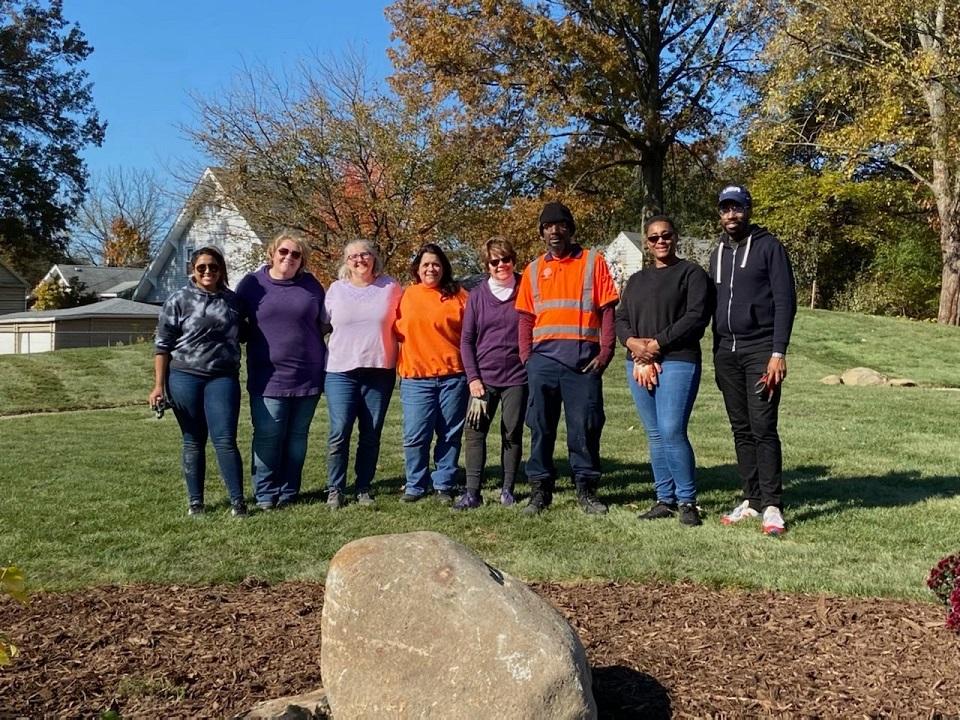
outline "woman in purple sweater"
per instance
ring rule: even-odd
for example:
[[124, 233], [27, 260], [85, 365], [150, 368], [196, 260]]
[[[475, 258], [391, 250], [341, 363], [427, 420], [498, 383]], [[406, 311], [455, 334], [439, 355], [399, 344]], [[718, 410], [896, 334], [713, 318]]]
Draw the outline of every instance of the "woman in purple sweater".
[[513, 490], [522, 454], [522, 432], [528, 393], [526, 372], [520, 360], [518, 342], [518, 316], [515, 303], [520, 276], [514, 271], [516, 254], [510, 242], [502, 237], [493, 237], [486, 242], [486, 259], [489, 277], [472, 290], [465, 310], [461, 340], [461, 353], [471, 396], [465, 431], [466, 471], [466, 490], [453, 508], [460, 510], [474, 509], [482, 504], [480, 490], [486, 459], [487, 434], [498, 405], [502, 405], [500, 426], [503, 481], [500, 500], [503, 505], [514, 505]]
[[236, 292], [246, 305], [250, 322], [250, 334], [247, 351], [248, 388], [253, 428], [253, 486], [258, 507], [265, 510], [282, 507], [298, 500], [310, 426], [324, 383], [324, 372], [327, 352], [323, 337], [324, 289], [314, 276], [305, 270], [311, 247], [298, 231], [284, 230], [272, 240], [267, 249], [267, 265], [241, 279]]

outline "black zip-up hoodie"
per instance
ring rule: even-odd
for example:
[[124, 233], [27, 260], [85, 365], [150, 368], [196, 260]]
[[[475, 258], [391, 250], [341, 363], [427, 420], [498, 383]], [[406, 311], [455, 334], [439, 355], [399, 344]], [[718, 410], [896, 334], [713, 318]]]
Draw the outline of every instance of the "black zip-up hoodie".
[[713, 319], [714, 349], [747, 350], [769, 347], [770, 352], [785, 353], [790, 340], [796, 309], [796, 293], [793, 272], [785, 249], [776, 237], [760, 226], [751, 225], [749, 236], [736, 243], [725, 232], [721, 236], [717, 247], [710, 255], [710, 275], [717, 291], [717, 301]]

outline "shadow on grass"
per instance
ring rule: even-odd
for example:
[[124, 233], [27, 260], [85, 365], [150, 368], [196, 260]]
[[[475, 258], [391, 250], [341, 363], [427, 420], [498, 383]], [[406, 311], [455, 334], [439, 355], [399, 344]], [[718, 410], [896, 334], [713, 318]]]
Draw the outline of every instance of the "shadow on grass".
[[672, 717], [671, 703], [667, 690], [654, 677], [625, 666], [592, 667], [594, 697], [598, 707], [598, 719], [603, 720], [634, 720], [638, 718], [648, 718], [652, 720], [668, 719]]
[[[960, 496], [960, 481], [957, 477], [937, 476], [922, 476], [919, 471], [906, 470], [877, 476], [834, 476], [830, 467], [823, 465], [806, 465], [783, 470], [786, 505], [797, 510], [790, 513], [793, 521], [808, 520], [857, 508], [877, 508], [910, 506], [930, 499]], [[649, 462], [625, 463], [603, 458], [599, 494], [602, 501], [614, 505], [654, 503], [656, 499]], [[730, 497], [713, 510], [726, 509], [728, 504], [737, 503], [741, 495], [741, 484], [736, 465], [731, 463], [697, 469], [697, 487], [702, 496], [711, 493], [725, 494]], [[375, 494], [386, 496], [402, 494], [403, 480], [401, 476], [376, 479], [373, 490]], [[566, 459], [556, 459], [558, 475], [556, 489], [558, 493], [574, 493], [574, 485]], [[482, 488], [498, 488], [502, 480], [502, 468], [498, 464], [486, 466]], [[326, 490], [318, 488], [303, 492], [300, 501], [307, 504], [326, 502]], [[515, 492], [518, 502], [528, 497], [528, 486], [522, 472]], [[462, 488], [462, 468], [457, 479]]]
[[887, 508], [911, 506], [932, 499], [944, 499], [960, 495], [960, 480], [954, 476], [924, 476], [918, 471], [910, 470], [891, 472], [877, 476], [849, 476], [831, 477], [828, 470], [815, 468], [815, 472], [799, 472], [805, 469], [801, 468], [795, 473], [785, 474], [785, 493], [790, 504], [799, 507], [792, 515], [795, 521], [809, 520], [839, 513], [855, 508]]

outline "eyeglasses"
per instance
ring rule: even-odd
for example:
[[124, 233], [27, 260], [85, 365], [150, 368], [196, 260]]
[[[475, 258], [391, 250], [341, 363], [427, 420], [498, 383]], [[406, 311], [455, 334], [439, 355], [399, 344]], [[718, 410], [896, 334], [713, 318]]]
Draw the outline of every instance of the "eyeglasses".
[[719, 208], [719, 213], [721, 216], [728, 215], [743, 215], [746, 209], [743, 205], [737, 204], [729, 204], [731, 205], [726, 205]]
[[347, 261], [355, 262], [361, 260], [366, 260], [370, 259], [374, 255], [368, 251], [362, 251], [362, 252], [351, 254], [347, 256]]
[[283, 247], [277, 248], [277, 252], [281, 257], [285, 257], [288, 255], [295, 260], [299, 260], [302, 256], [301, 251], [297, 250], [293, 250]]
[[194, 266], [196, 272], [201, 275], [208, 273], [213, 274], [218, 273], [220, 269], [219, 265], [215, 264], [198, 264]]
[[661, 239], [668, 242], [673, 239], [675, 235], [674, 231], [667, 230], [662, 232], [659, 234], [654, 234], [650, 235], [646, 238], [649, 243], [653, 244], [657, 243]]
[[502, 264], [513, 264], [514, 259], [509, 257], [501, 257], [499, 258], [490, 258], [487, 262], [490, 267], [496, 267]]

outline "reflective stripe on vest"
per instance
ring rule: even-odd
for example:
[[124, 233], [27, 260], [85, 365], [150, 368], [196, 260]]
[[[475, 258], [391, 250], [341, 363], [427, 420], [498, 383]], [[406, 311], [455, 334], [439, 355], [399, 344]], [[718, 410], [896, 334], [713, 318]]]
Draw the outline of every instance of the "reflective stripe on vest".
[[573, 310], [578, 312], [578, 324], [563, 325], [555, 324], [535, 327], [533, 331], [533, 341], [552, 335], [571, 335], [578, 339], [599, 340], [600, 327], [584, 326], [583, 315], [594, 313], [593, 288], [597, 251], [591, 248], [587, 253], [586, 266], [581, 293], [579, 299], [558, 299], [542, 300], [539, 287], [539, 277], [540, 257], [531, 262], [530, 273], [531, 288], [535, 313], [539, 316], [542, 312], [552, 310]]

